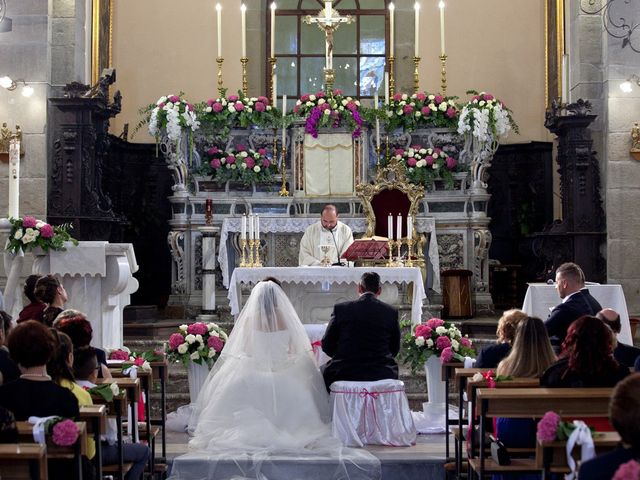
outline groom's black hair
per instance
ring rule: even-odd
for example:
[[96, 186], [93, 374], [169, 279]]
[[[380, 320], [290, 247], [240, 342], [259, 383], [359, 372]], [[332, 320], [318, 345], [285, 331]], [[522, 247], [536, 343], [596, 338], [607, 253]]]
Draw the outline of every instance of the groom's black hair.
[[365, 272], [361, 278], [360, 284], [363, 290], [367, 292], [377, 293], [380, 288], [380, 277], [377, 273], [373, 272]]

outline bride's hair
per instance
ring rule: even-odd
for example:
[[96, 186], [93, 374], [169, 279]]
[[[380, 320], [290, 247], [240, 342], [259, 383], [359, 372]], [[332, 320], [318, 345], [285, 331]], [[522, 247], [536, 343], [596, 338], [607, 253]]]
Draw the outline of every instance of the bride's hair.
[[261, 281], [265, 282], [270, 281], [278, 285], [278, 286], [282, 288], [282, 283], [276, 278], [272, 276], [267, 276]]

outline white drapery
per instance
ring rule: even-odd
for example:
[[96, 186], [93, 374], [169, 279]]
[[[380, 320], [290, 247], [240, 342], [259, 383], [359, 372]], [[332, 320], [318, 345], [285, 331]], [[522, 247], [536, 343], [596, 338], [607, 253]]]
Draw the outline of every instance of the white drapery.
[[320, 134], [316, 139], [307, 133], [304, 140], [304, 162], [305, 194], [311, 196], [346, 195], [352, 195], [355, 187], [354, 176], [353, 141], [351, 134], [345, 133]]

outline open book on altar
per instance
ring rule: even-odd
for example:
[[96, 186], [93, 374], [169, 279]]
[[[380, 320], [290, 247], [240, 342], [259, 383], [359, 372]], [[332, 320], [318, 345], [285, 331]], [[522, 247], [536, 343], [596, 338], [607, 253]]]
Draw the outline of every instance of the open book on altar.
[[341, 256], [349, 261], [368, 260], [383, 260], [387, 257], [388, 249], [387, 238], [375, 236], [374, 237], [355, 240]]

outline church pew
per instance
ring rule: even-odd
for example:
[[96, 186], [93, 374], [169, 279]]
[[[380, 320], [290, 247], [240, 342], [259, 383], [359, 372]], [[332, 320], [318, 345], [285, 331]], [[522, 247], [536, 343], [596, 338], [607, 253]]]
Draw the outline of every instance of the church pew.
[[136, 406], [141, 392], [141, 386], [140, 379], [136, 378], [134, 379], [127, 377], [120, 377], [122, 378], [100, 379], [97, 380], [97, 384], [105, 384], [116, 383], [120, 390], [126, 390], [127, 392], [126, 398], [131, 409], [131, 423], [129, 426], [129, 431], [132, 436], [132, 440], [134, 443], [138, 443], [137, 412]]
[[46, 446], [33, 443], [17, 443], [13, 444], [0, 444], [0, 478], [15, 479], [44, 480], [48, 480], [48, 471], [46, 451]]
[[607, 415], [612, 388], [497, 388], [493, 389], [481, 388], [477, 390], [477, 399], [480, 409], [480, 439], [479, 458], [469, 458], [469, 479], [472, 471], [478, 473], [479, 478], [483, 479], [485, 472], [528, 472], [541, 471], [536, 465], [535, 459], [513, 459], [510, 466], [498, 466], [490, 459], [486, 459], [484, 438], [485, 432], [484, 423], [487, 418], [501, 417], [510, 418], [540, 418], [548, 411], [554, 411], [563, 417], [602, 417]]
[[[113, 397], [112, 401], [108, 402], [100, 395], [92, 395], [93, 403], [97, 405], [104, 405], [106, 408], [108, 417], [115, 417], [117, 426], [117, 435], [118, 455], [119, 461], [117, 465], [117, 469], [116, 473], [119, 480], [123, 480], [126, 473], [133, 465], [124, 463], [122, 450], [123, 442], [123, 411], [125, 413], [128, 405], [127, 396], [127, 390], [122, 389], [118, 395]], [[103, 473], [106, 473], [109, 469], [103, 467]]]
[[454, 378], [456, 369], [465, 367], [463, 362], [446, 362], [442, 364], [442, 373], [441, 375], [442, 379], [445, 383], [445, 425], [447, 430], [446, 435], [445, 455], [446, 461], [449, 461], [450, 455], [450, 450], [449, 427], [451, 423], [455, 424], [455, 421], [452, 421], [449, 416], [449, 389], [451, 381]]
[[102, 479], [102, 459], [101, 438], [101, 434], [106, 431], [106, 425], [107, 409], [105, 405], [92, 405], [88, 406], [80, 406], [79, 419], [87, 424], [88, 433], [93, 434], [96, 452], [93, 462], [95, 467], [98, 479]]

